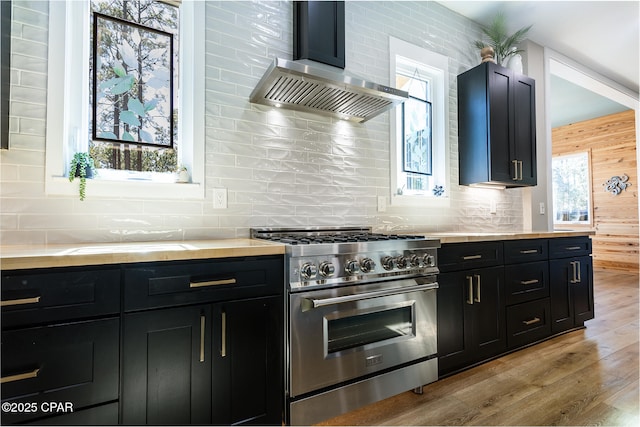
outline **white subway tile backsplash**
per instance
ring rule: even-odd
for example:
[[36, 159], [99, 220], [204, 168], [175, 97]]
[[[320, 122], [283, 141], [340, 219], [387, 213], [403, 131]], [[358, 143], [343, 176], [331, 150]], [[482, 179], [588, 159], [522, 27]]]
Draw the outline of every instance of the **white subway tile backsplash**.
[[[491, 192], [491, 197], [497, 200], [498, 214], [487, 214], [487, 192], [457, 186], [457, 113], [455, 76], [478, 62], [477, 53], [470, 43], [481, 33], [477, 25], [435, 2], [360, 1], [346, 3], [346, 68], [350, 72], [383, 84], [389, 84], [388, 39], [392, 35], [450, 57], [450, 160], [451, 184], [447, 191], [452, 199], [448, 208], [405, 208], [389, 205], [386, 213], [377, 212], [377, 196], [389, 196], [390, 142], [388, 112], [364, 124], [349, 123], [311, 113], [278, 109], [248, 103], [249, 94], [275, 56], [292, 58], [292, 5], [291, 1], [206, 2], [205, 61], [205, 199], [176, 201], [89, 198], [81, 203], [76, 196], [47, 196], [44, 187], [45, 161], [48, 1], [14, 1], [12, 71], [10, 150], [1, 152], [1, 244], [179, 240], [248, 237], [250, 226], [370, 225], [381, 231], [424, 230], [429, 231], [522, 229], [522, 195], [520, 191]], [[227, 209], [213, 209], [213, 188], [227, 188], [229, 205]]]

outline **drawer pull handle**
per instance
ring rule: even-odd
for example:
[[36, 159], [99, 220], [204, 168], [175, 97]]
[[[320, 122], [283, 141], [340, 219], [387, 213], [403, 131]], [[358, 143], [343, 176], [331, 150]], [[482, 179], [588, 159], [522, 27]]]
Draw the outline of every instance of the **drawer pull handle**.
[[529, 285], [536, 284], [540, 282], [538, 279], [531, 279], [533, 280], [529, 280], [521, 281], [520, 284], [523, 285]]
[[190, 288], [195, 288], [212, 286], [223, 285], [232, 284], [236, 284], [236, 279], [234, 278], [230, 278], [232, 279], [226, 279], [209, 281], [197, 282], [190, 282]]
[[521, 249], [520, 254], [531, 254], [538, 253], [538, 250], [536, 249], [531, 249], [527, 250], [522, 250]]
[[226, 346], [227, 337], [226, 336], [226, 312], [223, 311], [221, 314], [221, 348], [220, 353], [222, 358], [226, 357], [227, 353]]
[[200, 318], [200, 354], [199, 361], [204, 363], [205, 359], [205, 322], [206, 320], [205, 315], [201, 315]]
[[565, 247], [565, 250], [572, 250], [570, 251], [576, 250], [580, 250], [583, 248], [580, 246], [571, 246], [569, 247]]
[[2, 307], [18, 305], [30, 304], [39, 303], [41, 298], [42, 297], [38, 296], [37, 297], [18, 299], [2, 301], [1, 302], [0, 306]]
[[12, 382], [19, 381], [27, 379], [37, 378], [39, 374], [40, 370], [40, 368], [38, 368], [34, 370], [26, 373], [19, 374], [3, 377], [1, 378], [0, 383], [1, 384]]
[[463, 256], [463, 260], [472, 260], [481, 259], [482, 257], [482, 255], [480, 254], [476, 255]]
[[525, 320], [522, 322], [523, 324], [528, 326], [533, 324], [538, 323], [542, 320], [541, 319], [537, 317], [532, 318], [534, 319], [529, 320]]

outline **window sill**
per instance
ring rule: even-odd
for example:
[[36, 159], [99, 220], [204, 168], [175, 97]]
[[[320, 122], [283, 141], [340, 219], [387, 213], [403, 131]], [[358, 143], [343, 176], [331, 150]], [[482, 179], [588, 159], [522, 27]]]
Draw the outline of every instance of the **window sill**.
[[[204, 185], [200, 183], [189, 183], [159, 182], [135, 180], [118, 180], [90, 179], [87, 183], [87, 200], [96, 197], [121, 198], [154, 199], [173, 199], [177, 200], [188, 199], [204, 199], [205, 195], [204, 189]], [[72, 183], [65, 177], [51, 177], [46, 184], [46, 193], [49, 195], [78, 195], [79, 180], [77, 177]]]
[[429, 208], [440, 207], [445, 208], [450, 206], [450, 198], [445, 196], [437, 197], [431, 196], [409, 195], [399, 195], [395, 194], [391, 196], [391, 206], [408, 207], [431, 207]]

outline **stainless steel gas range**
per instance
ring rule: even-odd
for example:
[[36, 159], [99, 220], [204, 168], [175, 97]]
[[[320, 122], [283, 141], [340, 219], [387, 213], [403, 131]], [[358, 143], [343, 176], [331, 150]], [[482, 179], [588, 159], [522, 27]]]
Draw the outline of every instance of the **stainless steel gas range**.
[[436, 324], [437, 252], [441, 242], [421, 236], [372, 233], [369, 227], [285, 229], [263, 228], [251, 230], [252, 237], [281, 242], [286, 245], [287, 320], [286, 421], [292, 425], [309, 425], [408, 390], [417, 389], [437, 379], [437, 328]]

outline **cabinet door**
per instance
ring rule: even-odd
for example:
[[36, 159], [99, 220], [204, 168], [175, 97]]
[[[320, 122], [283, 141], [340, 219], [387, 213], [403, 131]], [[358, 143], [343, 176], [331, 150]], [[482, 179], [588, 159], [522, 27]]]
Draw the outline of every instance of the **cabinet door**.
[[124, 315], [124, 339], [122, 407], [122, 424], [164, 424], [179, 425], [211, 423], [211, 305], [160, 310]]
[[513, 74], [508, 68], [496, 67], [488, 67], [489, 73], [488, 79], [489, 107], [489, 131], [488, 140], [490, 156], [490, 176], [491, 180], [508, 183], [515, 181], [514, 167], [512, 162], [515, 158], [513, 105], [514, 101], [513, 86]]
[[573, 274], [572, 265], [573, 259], [558, 259], [549, 261], [550, 277], [551, 316], [552, 322], [552, 333], [556, 333], [573, 328], [573, 305], [571, 301], [569, 282]]
[[466, 272], [441, 273], [438, 277], [439, 287], [437, 293], [437, 326], [438, 348], [438, 360], [439, 376], [445, 375], [469, 364], [471, 358], [472, 344], [471, 315], [466, 312], [470, 310], [469, 299], [469, 291], [465, 281]]
[[518, 164], [520, 179], [517, 183], [528, 185], [537, 185], [537, 180], [536, 151], [535, 84], [534, 80], [524, 75], [514, 74], [513, 79], [513, 90], [514, 96], [513, 101], [514, 139], [513, 143], [512, 160], [517, 160]]
[[571, 284], [571, 294], [573, 302], [574, 312], [574, 321], [576, 326], [583, 324], [587, 320], [594, 319], [594, 308], [592, 260], [590, 257], [582, 257], [577, 260], [578, 278], [577, 282]]
[[[465, 278], [468, 287], [474, 291], [473, 297], [474, 323], [473, 335], [474, 339], [474, 345], [477, 349], [477, 358], [481, 359], [494, 356], [505, 350], [506, 344], [505, 309], [504, 274], [503, 267], [492, 267], [470, 272]], [[473, 286], [468, 286], [470, 281]]]
[[213, 308], [214, 325], [213, 330], [213, 424], [281, 424], [284, 394], [283, 385], [283, 297], [268, 297], [217, 304]]

